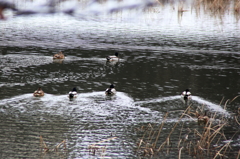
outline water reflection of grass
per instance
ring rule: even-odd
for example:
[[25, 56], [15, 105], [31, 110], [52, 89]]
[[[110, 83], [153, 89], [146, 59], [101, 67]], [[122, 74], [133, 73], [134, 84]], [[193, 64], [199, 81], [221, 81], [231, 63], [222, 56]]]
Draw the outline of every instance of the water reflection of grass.
[[[137, 144], [137, 153], [143, 156], [150, 156], [148, 157], [158, 156], [160, 152], [168, 154], [172, 151], [178, 151], [178, 158], [181, 158], [183, 153], [196, 158], [226, 158], [230, 157], [238, 158], [240, 154], [231, 147], [231, 143], [233, 142], [233, 137], [240, 132], [237, 128], [237, 130], [232, 137], [229, 138], [229, 134], [225, 135], [227, 128], [231, 124], [232, 127], [239, 127], [239, 121], [240, 112], [236, 111], [234, 118], [226, 118], [224, 114], [220, 115], [216, 113], [210, 115], [204, 112], [203, 108], [199, 108], [195, 111], [191, 110], [191, 104], [181, 115], [176, 123], [170, 128], [168, 126], [166, 121], [169, 115], [167, 112], [164, 118], [162, 123], [159, 125], [155, 125], [149, 124], [138, 129], [138, 133], [142, 135]], [[198, 123], [198, 128], [189, 127], [189, 124], [182, 122], [183, 117], [188, 117], [192, 119]], [[236, 99], [236, 96], [235, 98], [226, 102], [225, 107], [228, 102], [230, 103]], [[169, 131], [166, 136], [166, 132], [161, 132], [166, 130]], [[176, 140], [176, 134], [179, 135], [178, 140]]]

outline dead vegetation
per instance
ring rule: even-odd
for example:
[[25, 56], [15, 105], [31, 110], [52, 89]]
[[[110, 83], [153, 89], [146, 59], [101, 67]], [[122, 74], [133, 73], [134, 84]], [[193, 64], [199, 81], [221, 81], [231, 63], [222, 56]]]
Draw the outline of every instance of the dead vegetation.
[[59, 152], [61, 153], [57, 155], [62, 156], [61, 152], [62, 153], [66, 153], [67, 150], [66, 141], [64, 140], [58, 144], [50, 148], [51, 147], [47, 146], [46, 142], [44, 141], [42, 136], [40, 136], [40, 148], [42, 155], [45, 155], [49, 153], [59, 153]]
[[[143, 126], [136, 131], [142, 135], [137, 144], [137, 148], [136, 152], [141, 156], [146, 156], [150, 157], [157, 156], [161, 153], [169, 154], [170, 151], [177, 151], [179, 159], [181, 158], [183, 153], [196, 158], [205, 158], [209, 157], [214, 159], [219, 158], [225, 158], [230, 157], [227, 155], [233, 155], [232, 152], [233, 151], [231, 145], [232, 139], [235, 135], [239, 133], [239, 130], [235, 132], [235, 133], [231, 139], [226, 137], [224, 131], [229, 125], [229, 123], [235, 123], [238, 128], [239, 124], [239, 116], [238, 109], [233, 118], [226, 118], [226, 116], [222, 114], [221, 115], [216, 113], [211, 114], [208, 112], [204, 111], [204, 106], [193, 111], [190, 105], [180, 116], [173, 126], [170, 129], [168, 123], [167, 125], [168, 113], [166, 113], [164, 119], [160, 125], [156, 125], [148, 124], [147, 126]], [[182, 118], [186, 117], [190, 119], [190, 122], [197, 123], [195, 128], [190, 127]], [[236, 97], [232, 100], [227, 100], [224, 107], [226, 108], [228, 103], [233, 102], [236, 98]], [[235, 156], [230, 158], [238, 158], [240, 152], [235, 152]], [[166, 128], [170, 132], [166, 136]], [[179, 135], [178, 142], [175, 135]]]
[[[191, 12], [194, 8], [198, 14], [200, 11], [204, 11], [205, 13], [209, 13], [212, 15], [222, 15], [225, 13], [233, 12], [235, 14], [239, 14], [240, 12], [240, 0], [193, 0], [191, 6]], [[178, 6], [178, 12], [184, 12], [189, 10], [185, 9], [189, 2], [183, 1], [185, 0], [176, 1], [158, 0], [160, 6], [164, 6], [166, 4], [171, 4], [173, 7], [176, 3]], [[175, 8], [174, 6], [173, 8]]]
[[93, 155], [94, 157], [97, 153], [98, 154], [102, 157], [104, 157], [104, 154], [106, 151], [107, 150], [106, 145], [102, 146], [100, 144], [105, 142], [108, 141], [118, 138], [116, 137], [111, 137], [113, 138], [109, 138], [98, 142], [90, 145], [88, 146], [89, 154]]

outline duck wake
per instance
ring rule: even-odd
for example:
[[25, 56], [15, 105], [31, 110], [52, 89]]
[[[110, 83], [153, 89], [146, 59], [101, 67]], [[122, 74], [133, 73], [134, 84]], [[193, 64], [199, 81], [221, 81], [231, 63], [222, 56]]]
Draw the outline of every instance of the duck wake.
[[[192, 102], [194, 102], [194, 101], [198, 103], [198, 104], [202, 104], [204, 105], [210, 110], [214, 112], [216, 112], [229, 116], [230, 114], [229, 112], [219, 105], [206, 100], [200, 97], [196, 96], [192, 96]], [[157, 98], [149, 100], [143, 101], [134, 102], [136, 103], [134, 104], [140, 105], [154, 103], [163, 103], [163, 102], [179, 100], [182, 98], [178, 95], [179, 96], [173, 96]]]

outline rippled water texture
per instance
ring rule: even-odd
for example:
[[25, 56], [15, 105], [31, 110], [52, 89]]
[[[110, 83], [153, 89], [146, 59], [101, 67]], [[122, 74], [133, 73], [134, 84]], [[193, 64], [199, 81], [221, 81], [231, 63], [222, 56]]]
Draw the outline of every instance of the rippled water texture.
[[[62, 14], [40, 14], [25, 16], [13, 16], [7, 11], [8, 20], [0, 21], [0, 142], [0, 158], [38, 158], [42, 157], [57, 158], [97, 158], [103, 156], [111, 158], [136, 158], [139, 154], [135, 153], [136, 144], [141, 135], [135, 130], [150, 123], [156, 125], [162, 123], [165, 113], [169, 111], [169, 117], [166, 121], [163, 133], [163, 139], [169, 132], [173, 124], [177, 122], [180, 114], [187, 107], [180, 99], [180, 93], [188, 87], [192, 94], [192, 109], [205, 106], [206, 112], [224, 116], [231, 119], [237, 111], [240, 103], [238, 98], [224, 109], [224, 105], [227, 100], [239, 95], [240, 85], [240, 59], [239, 55], [240, 43], [240, 24], [237, 18], [231, 13], [218, 17], [210, 16], [202, 11], [198, 13], [190, 5], [183, 6], [188, 10], [180, 16], [175, 6], [168, 4], [147, 9], [143, 12], [132, 10], [126, 10], [110, 14], [102, 14], [90, 17], [73, 16]], [[47, 153], [41, 153], [40, 149], [39, 136], [42, 136], [48, 147], [53, 148], [66, 139], [66, 151]], [[232, 151], [235, 156], [238, 151], [240, 143], [239, 134], [233, 135], [240, 127], [230, 127], [225, 133], [227, 140], [233, 136]], [[196, 118], [190, 118], [186, 116], [181, 121], [186, 123], [190, 128], [201, 129], [196, 123]], [[111, 83], [115, 85], [117, 92], [116, 96], [106, 97], [104, 91]], [[120, 55], [120, 62], [107, 63], [105, 59], [108, 55], [113, 55], [117, 50]], [[100, 144], [101, 148], [94, 154], [87, 149], [89, 145], [108, 139]], [[66, 57], [63, 61], [52, 61], [52, 55], [62, 50]], [[78, 89], [78, 97], [74, 100], [69, 100], [67, 94], [74, 87]], [[40, 86], [45, 92], [45, 96], [40, 98], [33, 97], [33, 92]], [[173, 150], [169, 154], [163, 153], [161, 158], [177, 158], [179, 150]], [[172, 136], [177, 143], [179, 137], [179, 132], [174, 132]], [[182, 153], [182, 158], [192, 158], [186, 153]], [[100, 152], [104, 146], [105, 152]], [[23, 7], [25, 3], [17, 5]]]

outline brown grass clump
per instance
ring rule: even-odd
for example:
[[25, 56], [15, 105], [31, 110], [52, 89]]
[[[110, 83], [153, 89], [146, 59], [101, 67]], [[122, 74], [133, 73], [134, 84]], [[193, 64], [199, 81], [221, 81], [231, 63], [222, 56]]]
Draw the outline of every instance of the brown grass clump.
[[94, 144], [92, 144], [88, 146], [89, 152], [90, 154], [95, 156], [97, 154], [95, 153], [100, 153], [101, 157], [104, 157], [104, 153], [106, 152], [106, 145], [104, 146], [96, 146], [104, 142], [112, 140], [118, 138], [116, 137], [111, 137], [113, 138], [109, 138], [98, 142]]
[[234, 9], [235, 13], [240, 13], [240, 1], [239, 0], [235, 0], [234, 3]]
[[52, 148], [49, 148], [45, 142], [44, 141], [42, 136], [40, 136], [40, 148], [42, 153], [44, 154], [52, 152], [58, 152], [64, 150], [62, 151], [66, 151], [67, 150], [66, 145], [66, 141], [64, 140]]
[[236, 14], [239, 14], [240, 12], [240, 1], [238, 0], [195, 0], [194, 5], [195, 3], [194, 8], [199, 9], [202, 7], [203, 7], [204, 11], [213, 15], [223, 15], [225, 13], [229, 13], [227, 12], [232, 11]]
[[154, 130], [154, 127], [150, 124], [149, 123], [142, 137], [139, 141], [137, 151], [143, 151], [143, 155], [146, 156], [151, 156], [165, 148], [170, 146], [170, 140], [171, 136], [179, 122], [186, 113], [190, 108], [190, 105], [184, 112], [179, 119], [178, 122], [175, 123], [170, 132], [166, 138], [159, 147], [157, 144], [159, 138], [164, 125], [168, 115], [168, 113], [166, 113], [164, 119], [162, 123], [157, 130]]
[[[239, 16], [240, 12], [240, 0], [193, 0], [191, 6], [191, 10], [192, 12], [194, 8], [198, 16], [201, 11], [202, 11], [205, 13], [209, 14], [214, 17], [220, 17], [220, 18], [226, 13], [233, 13], [236, 15], [234, 16]], [[188, 6], [189, 4], [189, 2], [181, 0], [179, 1], [171, 1], [161, 0], [157, 0], [157, 2], [161, 5], [158, 5], [164, 7], [164, 5], [168, 4], [173, 6], [174, 10], [176, 6], [174, 5], [178, 5], [178, 15], [182, 15], [183, 12], [189, 11], [184, 8], [184, 6]]]
[[[172, 151], [178, 151], [178, 158], [181, 158], [182, 153], [188, 154], [193, 157], [198, 158], [203, 158], [210, 157], [214, 159], [217, 158], [226, 158], [231, 148], [230, 144], [232, 139], [228, 140], [224, 133], [224, 128], [234, 121], [229, 122], [227, 118], [223, 115], [220, 115], [216, 113], [212, 114], [207, 113], [206, 110], [204, 113], [204, 107], [198, 108], [194, 111], [191, 110], [191, 106], [188, 107], [180, 116], [175, 124], [171, 128], [169, 133], [162, 133], [165, 124], [167, 119], [168, 114], [167, 112], [162, 122], [159, 126], [154, 126], [149, 123], [146, 127], [142, 127], [138, 130], [142, 135], [137, 144], [137, 154], [144, 156], [157, 156], [161, 152], [166, 152], [167, 154]], [[185, 125], [182, 121], [183, 117], [188, 117], [199, 124], [200, 128], [190, 128]], [[236, 113], [235, 119], [238, 126], [240, 125], [238, 119], [238, 114]], [[233, 100], [228, 100], [225, 104], [225, 108], [228, 102], [230, 103], [237, 98], [236, 96]], [[179, 134], [179, 141], [176, 140], [176, 134]], [[172, 135], [174, 132], [175, 138]], [[240, 132], [238, 131], [234, 135]], [[238, 157], [240, 154], [238, 151]], [[164, 131], [167, 129], [166, 127]]]

